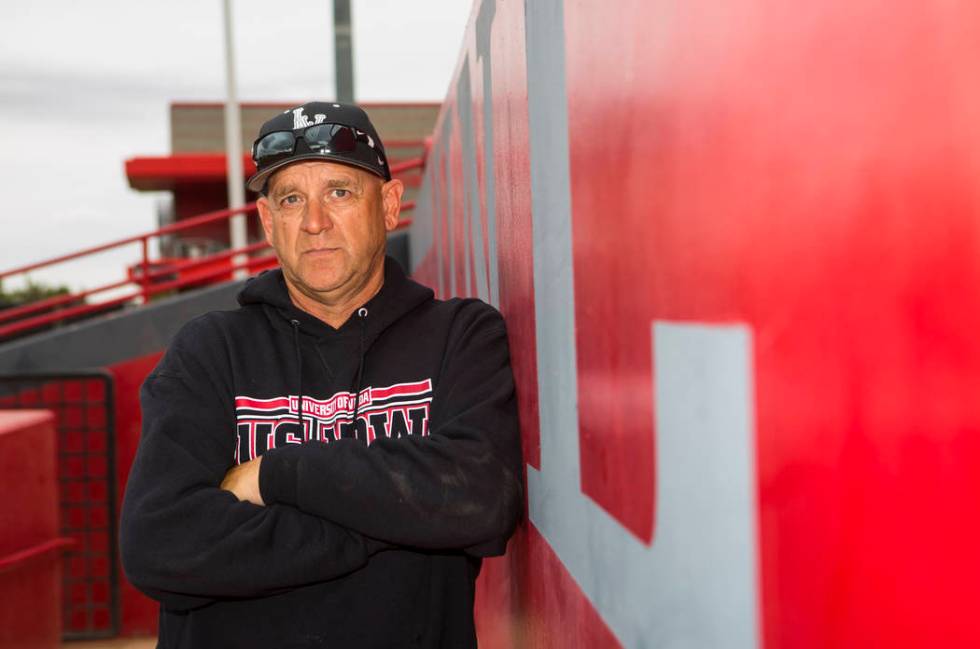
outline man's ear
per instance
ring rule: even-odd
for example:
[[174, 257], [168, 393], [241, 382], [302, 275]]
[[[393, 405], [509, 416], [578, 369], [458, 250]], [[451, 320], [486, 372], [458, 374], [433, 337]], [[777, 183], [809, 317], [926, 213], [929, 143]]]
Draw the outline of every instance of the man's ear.
[[271, 247], [273, 244], [273, 217], [268, 198], [262, 195], [256, 202], [261, 224], [267, 241]]
[[393, 179], [383, 184], [381, 188], [384, 214], [385, 229], [389, 232], [395, 229], [398, 225], [402, 198], [404, 191], [404, 185], [402, 181], [397, 179]]

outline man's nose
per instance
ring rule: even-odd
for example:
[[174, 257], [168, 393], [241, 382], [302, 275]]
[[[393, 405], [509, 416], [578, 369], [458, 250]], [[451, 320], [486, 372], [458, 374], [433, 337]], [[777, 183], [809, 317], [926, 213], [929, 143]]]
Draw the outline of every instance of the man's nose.
[[301, 225], [302, 229], [311, 234], [316, 234], [322, 231], [333, 227], [332, 218], [327, 207], [320, 202], [316, 201], [310, 201], [305, 212]]

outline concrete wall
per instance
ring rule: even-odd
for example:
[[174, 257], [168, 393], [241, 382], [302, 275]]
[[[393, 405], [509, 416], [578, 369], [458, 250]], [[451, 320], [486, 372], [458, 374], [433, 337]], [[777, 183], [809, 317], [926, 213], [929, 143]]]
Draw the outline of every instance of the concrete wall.
[[973, 607], [980, 598], [980, 409], [974, 393], [980, 377], [980, 209], [976, 180], [980, 164], [979, 8], [965, 3], [922, 4], [835, 0], [805, 6], [747, 0], [674, 3], [477, 0], [440, 118], [411, 237], [414, 272], [444, 295], [474, 295], [499, 306], [508, 321], [523, 424], [529, 514], [504, 558], [489, 561], [480, 582], [479, 623], [483, 647], [931, 647], [980, 645]]
[[236, 296], [245, 282], [230, 282], [159, 300], [144, 307], [127, 309], [105, 317], [99, 317], [60, 327], [51, 331], [0, 344], [0, 373], [7, 374], [30, 372], [57, 372], [106, 367], [154, 352], [163, 351], [173, 336], [185, 322], [207, 311], [237, 308]]

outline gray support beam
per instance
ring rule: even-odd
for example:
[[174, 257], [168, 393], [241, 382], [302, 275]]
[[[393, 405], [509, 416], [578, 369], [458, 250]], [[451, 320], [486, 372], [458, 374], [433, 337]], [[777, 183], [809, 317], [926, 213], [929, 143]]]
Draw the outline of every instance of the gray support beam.
[[334, 0], [333, 7], [335, 51], [335, 67], [336, 95], [337, 101], [345, 103], [354, 103], [353, 49], [350, 0]]

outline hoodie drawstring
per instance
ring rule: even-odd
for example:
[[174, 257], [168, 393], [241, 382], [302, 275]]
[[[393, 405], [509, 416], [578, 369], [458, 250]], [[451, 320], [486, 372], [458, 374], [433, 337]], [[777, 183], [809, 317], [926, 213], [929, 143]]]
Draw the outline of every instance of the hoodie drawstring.
[[[365, 354], [366, 320], [369, 311], [363, 307], [357, 310], [357, 315], [360, 322], [359, 351], [359, 359], [354, 388], [355, 400], [355, 407], [352, 422], [354, 439], [358, 439], [358, 429], [357, 424], [359, 413], [359, 404]], [[290, 322], [293, 328], [293, 338], [297, 361], [298, 407], [298, 418], [305, 440], [305, 429], [306, 417], [303, 407], [303, 400], [302, 357], [299, 338], [300, 322], [293, 318]]]
[[305, 431], [305, 413], [303, 409], [303, 396], [302, 363], [302, 357], [299, 338], [300, 324], [298, 320], [292, 319], [290, 322], [293, 328], [294, 336], [293, 336], [297, 362], [298, 403], [298, 419], [303, 437], [306, 438]]
[[366, 321], [368, 314], [368, 308], [360, 307], [356, 313], [360, 322], [359, 353], [359, 360], [355, 383], [355, 403], [354, 416], [352, 422], [354, 433], [354, 438], [358, 439], [358, 429], [357, 424], [359, 412], [359, 404], [361, 387], [365, 353]]

